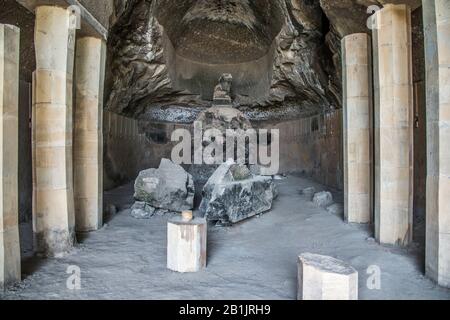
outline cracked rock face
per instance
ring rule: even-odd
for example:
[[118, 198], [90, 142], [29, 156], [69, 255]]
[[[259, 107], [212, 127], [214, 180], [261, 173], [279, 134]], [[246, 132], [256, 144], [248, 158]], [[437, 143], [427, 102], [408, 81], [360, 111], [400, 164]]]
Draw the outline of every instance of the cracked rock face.
[[340, 41], [343, 36], [357, 32], [371, 32], [367, 27], [368, 7], [372, 5], [382, 6], [385, 2], [410, 4], [414, 10], [420, 4], [419, 0], [400, 1], [370, 0], [155, 0], [116, 0], [116, 18], [109, 40], [109, 73], [107, 77], [107, 108], [115, 112], [156, 121], [189, 122], [200, 112], [212, 104], [212, 94], [221, 74], [230, 73], [233, 77], [232, 95], [234, 106], [239, 109], [251, 120], [267, 120], [291, 118], [341, 107]]
[[211, 106], [212, 94], [221, 74], [230, 73], [233, 77], [232, 97], [235, 107], [247, 112], [252, 117], [251, 110], [260, 108], [268, 112], [280, 113], [284, 106], [294, 108], [295, 112], [340, 104], [336, 98], [328, 94], [330, 82], [325, 65], [332, 64], [331, 56], [324, 52], [324, 38], [320, 5], [310, 1], [300, 4], [287, 0], [248, 0], [244, 1], [224, 0], [179, 0], [129, 0], [118, 5], [116, 22], [112, 30], [109, 45], [111, 54], [107, 88], [109, 92], [107, 107], [113, 111], [137, 117], [145, 117], [148, 113], [155, 117], [154, 109], [188, 107], [193, 109]]
[[203, 190], [203, 199], [199, 209], [202, 214], [209, 220], [214, 221], [218, 221], [223, 225], [227, 225], [236, 223], [254, 216], [271, 210], [273, 202], [277, 195], [277, 189], [271, 177], [255, 176], [251, 174], [248, 168], [244, 165], [236, 165], [233, 161], [229, 161], [218, 168], [208, 181]]

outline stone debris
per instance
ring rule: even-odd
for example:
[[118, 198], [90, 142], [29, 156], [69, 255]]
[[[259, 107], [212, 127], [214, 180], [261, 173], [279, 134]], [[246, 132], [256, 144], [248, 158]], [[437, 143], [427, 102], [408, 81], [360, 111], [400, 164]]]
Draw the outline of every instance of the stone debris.
[[132, 209], [132, 216], [138, 218], [148, 218], [156, 214], [163, 215], [169, 212], [180, 212], [184, 210], [191, 210], [194, 206], [194, 195], [195, 191], [193, 178], [180, 166], [167, 159], [162, 159], [161, 163], [158, 169], [149, 169], [141, 172], [135, 182], [135, 192], [134, 197], [137, 201]]
[[331, 193], [326, 191], [321, 192], [317, 193], [316, 193], [313, 198], [313, 202], [319, 207], [323, 208], [327, 208], [329, 206], [333, 204], [333, 197]]

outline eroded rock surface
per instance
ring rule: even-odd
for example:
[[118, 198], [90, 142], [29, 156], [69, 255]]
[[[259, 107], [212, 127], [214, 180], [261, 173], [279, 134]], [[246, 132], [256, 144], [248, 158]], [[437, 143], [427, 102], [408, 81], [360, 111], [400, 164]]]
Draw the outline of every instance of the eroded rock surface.
[[135, 183], [135, 191], [134, 198], [138, 201], [143, 202], [150, 206], [155, 208], [164, 209], [175, 212], [179, 212], [192, 209], [194, 205], [194, 195], [195, 191], [193, 178], [180, 166], [167, 159], [162, 159], [161, 163], [158, 169], [150, 169], [141, 171]]

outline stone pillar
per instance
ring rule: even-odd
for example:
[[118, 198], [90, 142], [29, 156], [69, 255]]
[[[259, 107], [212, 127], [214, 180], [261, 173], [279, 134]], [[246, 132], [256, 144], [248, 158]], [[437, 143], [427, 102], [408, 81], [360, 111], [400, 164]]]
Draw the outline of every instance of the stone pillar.
[[372, 155], [371, 142], [372, 128], [371, 121], [372, 99], [372, 72], [370, 35], [363, 33], [346, 36], [342, 41], [343, 81], [343, 104], [344, 166], [345, 212], [345, 219], [351, 223], [370, 223], [372, 208]]
[[423, 0], [425, 37], [427, 105], [426, 111], [427, 119], [427, 180], [426, 255], [426, 274], [443, 286], [450, 287], [450, 2], [446, 0]]
[[18, 108], [19, 86], [19, 54], [20, 30], [14, 26], [8, 25], [0, 24], [0, 290], [10, 284], [20, 281], [21, 277], [21, 265], [20, 246], [18, 224], [19, 215], [18, 210]]
[[382, 244], [401, 245], [407, 245], [412, 239], [413, 162], [413, 119], [414, 113], [413, 104], [412, 65], [411, 32], [411, 9], [405, 5], [394, 5], [388, 4], [374, 15], [376, 28], [373, 33], [375, 106], [374, 114], [375, 124], [375, 231], [377, 240]]
[[74, 183], [76, 230], [83, 232], [95, 231], [102, 227], [103, 205], [103, 132], [102, 126], [103, 110], [103, 95], [106, 48], [104, 40], [91, 37], [84, 37], [77, 40], [75, 70], [76, 68], [76, 98], [74, 126]]
[[70, 250], [74, 242], [74, 218], [72, 158], [72, 90], [75, 30], [69, 27], [70, 15], [68, 10], [54, 6], [41, 6], [36, 9], [35, 43], [36, 51], [36, 62], [34, 104], [34, 136], [35, 194], [34, 222], [35, 246], [37, 252], [47, 256], [59, 256]]

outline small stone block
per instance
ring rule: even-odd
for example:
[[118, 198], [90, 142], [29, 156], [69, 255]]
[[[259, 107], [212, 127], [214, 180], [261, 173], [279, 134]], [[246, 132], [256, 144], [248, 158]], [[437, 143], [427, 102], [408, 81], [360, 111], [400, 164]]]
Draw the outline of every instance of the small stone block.
[[184, 220], [182, 216], [178, 216], [169, 220], [168, 225], [167, 265], [167, 268], [173, 271], [184, 273], [191, 272], [197, 272], [206, 267], [207, 226], [206, 218], [195, 218], [188, 221]]
[[298, 300], [358, 300], [358, 272], [352, 267], [344, 262], [331, 257], [308, 253], [300, 255], [298, 262]]

